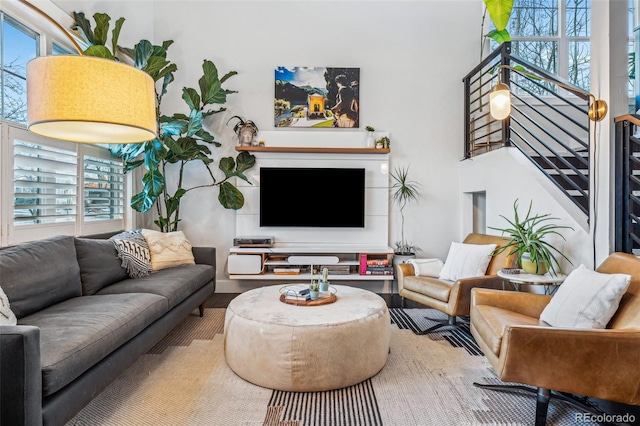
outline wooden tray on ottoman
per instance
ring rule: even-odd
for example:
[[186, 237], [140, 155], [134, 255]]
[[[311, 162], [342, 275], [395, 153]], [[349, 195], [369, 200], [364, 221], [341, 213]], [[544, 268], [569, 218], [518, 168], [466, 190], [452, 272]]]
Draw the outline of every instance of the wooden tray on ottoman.
[[337, 299], [337, 295], [333, 293], [326, 297], [322, 297], [316, 300], [303, 300], [287, 299], [284, 293], [280, 295], [280, 301], [284, 303], [289, 304], [300, 306], [316, 306], [329, 304], [334, 303]]

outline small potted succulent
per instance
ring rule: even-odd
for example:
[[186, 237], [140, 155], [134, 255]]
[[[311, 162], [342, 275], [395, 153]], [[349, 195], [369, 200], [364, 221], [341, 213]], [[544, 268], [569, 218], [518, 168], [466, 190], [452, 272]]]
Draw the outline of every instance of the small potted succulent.
[[329, 271], [327, 267], [326, 266], [323, 270], [322, 277], [319, 283], [319, 291], [321, 292], [325, 292], [329, 291], [329, 283], [328, 279]]
[[254, 122], [250, 120], [246, 120], [242, 117], [238, 116], [232, 116], [227, 122], [227, 126], [231, 120], [236, 119], [238, 120], [234, 126], [233, 130], [237, 135], [241, 146], [249, 146], [253, 145], [254, 138], [257, 134], [259, 130]]
[[309, 291], [310, 289], [309, 295], [311, 300], [317, 300], [319, 297], [319, 284], [317, 281], [313, 280], [309, 285]]

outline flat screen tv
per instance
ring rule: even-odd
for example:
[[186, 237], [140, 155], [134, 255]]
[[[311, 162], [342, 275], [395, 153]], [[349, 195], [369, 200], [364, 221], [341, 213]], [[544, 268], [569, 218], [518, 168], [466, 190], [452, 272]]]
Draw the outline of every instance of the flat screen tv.
[[262, 167], [260, 171], [260, 227], [318, 227], [363, 228], [365, 224], [365, 170], [361, 168], [306, 168]]

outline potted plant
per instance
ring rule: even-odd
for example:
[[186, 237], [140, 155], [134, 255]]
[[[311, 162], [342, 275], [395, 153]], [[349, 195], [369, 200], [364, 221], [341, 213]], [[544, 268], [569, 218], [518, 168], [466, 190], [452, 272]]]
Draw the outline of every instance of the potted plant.
[[231, 120], [236, 119], [238, 120], [234, 126], [233, 130], [238, 137], [240, 145], [244, 146], [248, 146], [252, 145], [253, 140], [259, 130], [257, 126], [254, 122], [250, 120], [246, 120], [239, 116], [232, 116], [227, 122], [227, 126]]
[[513, 221], [500, 214], [511, 226], [503, 228], [488, 227], [508, 235], [510, 239], [507, 244], [496, 249], [493, 254], [498, 254], [510, 248], [509, 256], [515, 254], [521, 267], [528, 273], [537, 274], [545, 274], [549, 270], [553, 276], [563, 272], [555, 255], [557, 254], [571, 262], [563, 253], [544, 239], [552, 235], [556, 235], [566, 240], [558, 231], [562, 229], [574, 229], [569, 226], [564, 226], [549, 222], [558, 219], [550, 216], [550, 214], [531, 214], [532, 201], [525, 217], [521, 219], [518, 213], [518, 199], [514, 203], [514, 216]]
[[316, 280], [312, 280], [312, 281], [309, 285], [309, 290], [310, 290], [309, 294], [311, 300], [317, 300], [319, 297], [319, 284]]
[[394, 243], [394, 264], [400, 263], [414, 257], [416, 252], [422, 249], [407, 241], [404, 231], [405, 219], [404, 210], [408, 203], [419, 200], [419, 183], [408, 179], [408, 175], [409, 167], [401, 167], [397, 166], [390, 174], [393, 181], [392, 188], [392, 201], [399, 207], [401, 218], [401, 240]]
[[375, 138], [374, 136], [375, 128], [371, 126], [365, 126], [366, 134], [365, 144], [367, 148], [373, 148], [375, 145]]
[[[156, 111], [158, 131], [158, 138], [142, 143], [111, 145], [110, 150], [112, 155], [124, 159], [126, 173], [142, 167], [141, 191], [131, 197], [130, 204], [133, 209], [145, 213], [155, 206], [157, 218], [154, 222], [162, 232], [176, 231], [181, 220], [180, 215], [181, 199], [192, 190], [207, 187], [218, 187], [218, 202], [225, 208], [236, 210], [244, 206], [244, 196], [233, 182], [236, 177], [250, 183], [244, 172], [255, 165], [255, 157], [247, 152], [241, 152], [235, 157], [222, 157], [218, 159], [218, 168], [212, 167], [215, 163], [213, 149], [222, 146], [204, 124], [204, 119], [227, 110], [219, 105], [227, 102], [227, 95], [235, 92], [226, 89], [221, 85], [238, 73], [232, 70], [221, 77], [213, 61], [203, 60], [202, 75], [198, 81], [198, 89], [182, 87], [183, 112], [166, 115], [161, 112], [162, 102], [169, 86], [173, 82], [178, 66], [167, 59], [167, 50], [173, 43], [172, 39], [165, 41], [160, 45], [153, 45], [147, 40], [142, 40], [131, 49], [122, 47], [116, 44], [125, 18], [118, 19], [112, 33], [111, 49], [106, 45], [110, 19], [109, 15], [101, 13], [93, 15], [96, 22], [94, 29], [82, 13], [74, 13], [75, 29], [79, 32], [87, 46], [84, 55], [122, 61], [132, 61], [136, 67], [150, 75], [156, 85]], [[185, 175], [187, 165], [194, 162], [202, 165], [204, 175], [209, 176], [208, 183], [189, 186]], [[178, 176], [173, 181], [167, 183], [167, 172]]]
[[321, 292], [325, 292], [329, 290], [329, 283], [328, 279], [329, 271], [327, 267], [326, 267], [324, 268], [323, 269], [322, 278], [320, 279], [319, 286], [319, 291]]

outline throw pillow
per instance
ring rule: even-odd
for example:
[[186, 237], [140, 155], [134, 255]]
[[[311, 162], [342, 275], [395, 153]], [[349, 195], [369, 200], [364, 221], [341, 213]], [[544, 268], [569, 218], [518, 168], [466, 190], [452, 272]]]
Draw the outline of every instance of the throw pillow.
[[439, 275], [439, 279], [452, 281], [456, 281], [463, 278], [484, 276], [492, 257], [492, 251], [496, 248], [496, 244], [489, 244], [483, 245], [452, 242], [451, 246], [444, 265]]
[[410, 259], [406, 262], [410, 264], [414, 267], [414, 273], [416, 276], [439, 277], [444, 264], [440, 259], [434, 258], [432, 259]]
[[143, 277], [149, 275], [152, 270], [150, 251], [146, 240], [140, 229], [139, 230], [126, 231], [110, 237], [118, 253], [118, 258], [122, 261], [121, 266], [125, 268], [130, 277], [135, 278]]
[[146, 240], [150, 251], [152, 268], [154, 271], [184, 265], [191, 265], [195, 264], [191, 243], [186, 238], [182, 231], [177, 231], [166, 233], [151, 230], [143, 229], [142, 233]]
[[0, 286], [0, 325], [17, 325], [17, 319], [15, 315], [11, 309], [8, 298]]
[[79, 265], [83, 291], [83, 295], [92, 295], [98, 292], [102, 288], [125, 279], [129, 278], [128, 272], [121, 266], [122, 261], [113, 241], [101, 239], [83, 238], [75, 238], [75, 243], [77, 260]]
[[587, 328], [604, 329], [617, 310], [621, 299], [625, 293], [631, 281], [631, 276], [626, 274], [606, 274], [593, 271], [581, 265], [570, 273], [541, 314], [540, 319], [550, 325], [556, 327]]

